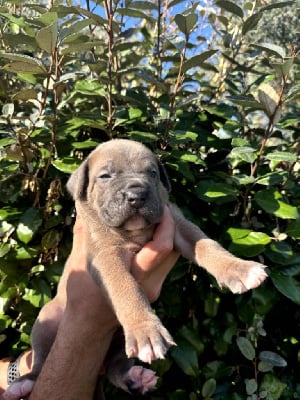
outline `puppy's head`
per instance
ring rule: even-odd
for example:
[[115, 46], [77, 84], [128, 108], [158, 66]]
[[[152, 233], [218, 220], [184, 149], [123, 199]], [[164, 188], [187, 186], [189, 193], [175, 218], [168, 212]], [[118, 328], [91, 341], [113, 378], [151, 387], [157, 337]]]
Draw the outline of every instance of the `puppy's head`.
[[93, 208], [106, 226], [128, 230], [142, 229], [150, 224], [159, 222], [163, 213], [163, 208], [167, 201], [170, 184], [164, 168], [157, 158], [150, 150], [140, 143], [123, 139], [116, 139], [99, 145], [71, 176], [67, 184], [67, 188], [75, 200], [85, 206]]

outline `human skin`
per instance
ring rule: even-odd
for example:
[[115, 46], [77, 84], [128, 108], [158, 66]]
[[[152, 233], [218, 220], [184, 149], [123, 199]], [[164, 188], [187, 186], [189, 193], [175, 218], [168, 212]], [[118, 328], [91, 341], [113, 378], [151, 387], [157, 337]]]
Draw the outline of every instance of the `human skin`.
[[[111, 307], [97, 285], [92, 283], [86, 270], [85, 257], [82, 251], [82, 236], [86, 227], [80, 218], [74, 226], [74, 234], [73, 247], [71, 255], [71, 261], [74, 266], [67, 285], [68, 298], [65, 312], [61, 321], [55, 341], [32, 392], [29, 400], [39, 400], [46, 398], [50, 400], [74, 400], [80, 398], [86, 400], [92, 400], [99, 372], [117, 325], [117, 321], [111, 311]], [[150, 301], [156, 300], [159, 295], [163, 281], [177, 260], [179, 254], [173, 250], [173, 241], [175, 228], [173, 218], [166, 207], [162, 221], [156, 230], [152, 241], [146, 244], [135, 257], [131, 273], [142, 286]], [[22, 374], [27, 373], [31, 366], [22, 359], [20, 369]], [[5, 387], [6, 375], [1, 374], [0, 381], [0, 386]], [[72, 295], [78, 291], [82, 294], [80, 302]]]

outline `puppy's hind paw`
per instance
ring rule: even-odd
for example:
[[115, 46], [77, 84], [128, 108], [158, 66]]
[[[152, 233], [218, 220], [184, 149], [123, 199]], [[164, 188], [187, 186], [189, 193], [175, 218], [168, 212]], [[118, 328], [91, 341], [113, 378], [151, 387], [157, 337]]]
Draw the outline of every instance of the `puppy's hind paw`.
[[35, 381], [27, 379], [19, 381], [17, 381], [11, 384], [3, 394], [3, 399], [6, 400], [18, 400], [27, 397], [31, 392], [33, 388]]
[[144, 394], [151, 390], [155, 389], [158, 379], [154, 371], [144, 368], [141, 366], [134, 366], [130, 368], [127, 374], [127, 378], [126, 379], [128, 388], [132, 392], [136, 392]]

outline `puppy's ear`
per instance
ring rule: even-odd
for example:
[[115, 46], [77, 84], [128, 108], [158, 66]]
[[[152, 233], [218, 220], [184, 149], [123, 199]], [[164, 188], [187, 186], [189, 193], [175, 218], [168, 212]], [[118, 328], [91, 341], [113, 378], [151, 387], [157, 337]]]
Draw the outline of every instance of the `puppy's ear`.
[[165, 168], [162, 163], [158, 160], [158, 164], [160, 175], [160, 179], [167, 191], [170, 192], [171, 190], [171, 185], [165, 169]]
[[76, 171], [72, 173], [66, 185], [68, 190], [72, 196], [74, 200], [86, 200], [87, 198], [87, 190], [89, 182], [89, 169], [88, 160], [85, 160], [79, 167]]

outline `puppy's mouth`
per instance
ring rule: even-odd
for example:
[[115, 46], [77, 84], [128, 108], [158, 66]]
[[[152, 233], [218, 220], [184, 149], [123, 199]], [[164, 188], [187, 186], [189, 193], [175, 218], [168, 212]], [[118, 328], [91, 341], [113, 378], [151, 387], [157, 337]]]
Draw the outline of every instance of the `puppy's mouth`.
[[122, 226], [122, 230], [123, 229], [127, 231], [131, 231], [142, 230], [146, 228], [146, 227], [150, 225], [150, 222], [140, 214], [138, 213], [136, 213], [136, 214], [127, 219]]

